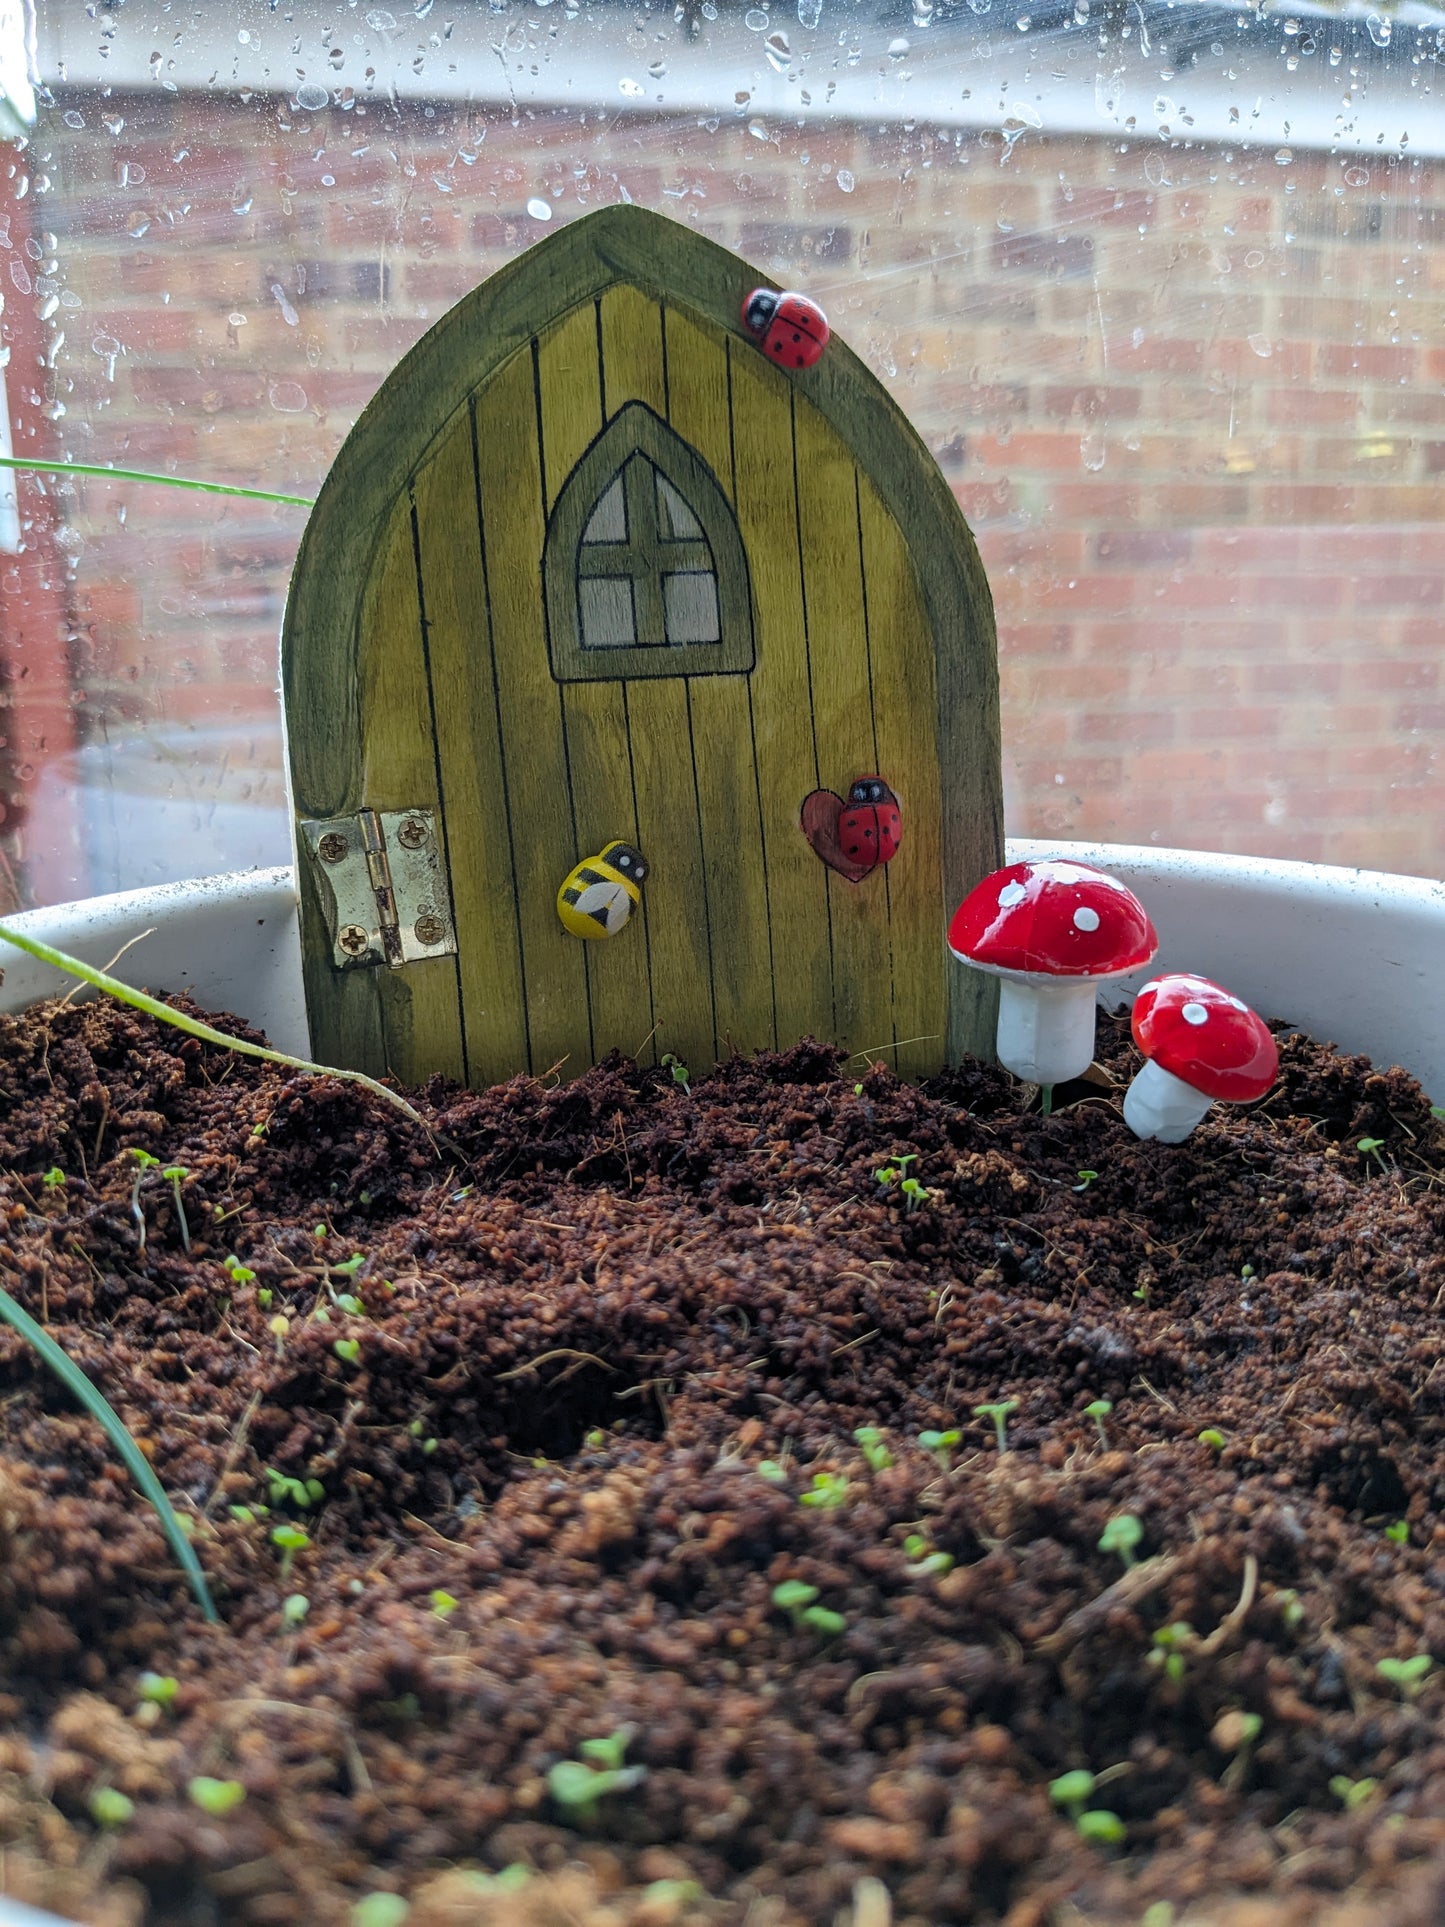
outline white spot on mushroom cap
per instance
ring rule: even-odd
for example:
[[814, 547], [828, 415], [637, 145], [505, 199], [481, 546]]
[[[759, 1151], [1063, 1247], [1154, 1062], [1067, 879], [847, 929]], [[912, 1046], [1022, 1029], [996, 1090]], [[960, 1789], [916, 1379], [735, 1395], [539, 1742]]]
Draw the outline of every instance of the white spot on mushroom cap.
[[1074, 927], [1082, 932], [1092, 933], [1100, 927], [1100, 917], [1098, 911], [1088, 906], [1080, 906], [1074, 911], [1072, 919]]
[[1011, 908], [1023, 901], [1027, 894], [1025, 886], [1017, 881], [1012, 881], [1003, 887], [999, 894], [998, 901], [999, 908], [1004, 909]]
[[1195, 1026], [1204, 1025], [1208, 1020], [1209, 1012], [1206, 1006], [1197, 1002], [1188, 1002], [1181, 1008], [1181, 1015], [1185, 1022]]
[[1231, 995], [1227, 1000], [1231, 1007], [1242, 1013], [1247, 1013], [1249, 1008], [1244, 1001]]

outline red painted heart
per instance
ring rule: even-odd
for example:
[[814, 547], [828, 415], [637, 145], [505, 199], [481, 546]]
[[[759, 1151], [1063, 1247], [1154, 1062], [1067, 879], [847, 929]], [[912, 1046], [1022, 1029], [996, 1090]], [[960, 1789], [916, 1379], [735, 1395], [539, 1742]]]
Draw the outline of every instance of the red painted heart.
[[840, 818], [845, 807], [844, 800], [831, 790], [817, 789], [805, 797], [800, 810], [800, 826], [811, 848], [826, 865], [852, 883], [857, 883], [870, 873], [876, 864], [859, 865], [844, 853], [839, 836]]

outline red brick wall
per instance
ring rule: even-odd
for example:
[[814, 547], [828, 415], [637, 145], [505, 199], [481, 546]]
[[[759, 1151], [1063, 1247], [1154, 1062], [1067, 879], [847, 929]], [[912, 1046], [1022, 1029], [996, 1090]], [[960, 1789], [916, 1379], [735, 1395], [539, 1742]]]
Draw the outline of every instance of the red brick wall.
[[[701, 131], [694, 117], [584, 120], [421, 107], [283, 118], [272, 105], [160, 94], [114, 100], [61, 96], [32, 149], [51, 183], [36, 213], [55, 267], [23, 296], [67, 335], [53, 369], [23, 371], [66, 411], [53, 430], [68, 455], [312, 493], [361, 406], [412, 340], [487, 272], [548, 229], [526, 206], [545, 197], [558, 221], [626, 194], [696, 226], [823, 299], [837, 328], [880, 374], [938, 456], [978, 536], [1000, 615], [1009, 824], [1015, 832], [1230, 849], [1433, 874], [1445, 867], [1442, 474], [1445, 452], [1445, 163], [1244, 153], [1029, 135], [1006, 154], [998, 135], [836, 126], [755, 138], [742, 120]], [[277, 813], [283, 797], [273, 688], [281, 604], [304, 513], [109, 483], [70, 482], [57, 493], [73, 570], [66, 616], [83, 730], [112, 737], [164, 719], [219, 718], [236, 726], [226, 769], [209, 748], [180, 780]]]

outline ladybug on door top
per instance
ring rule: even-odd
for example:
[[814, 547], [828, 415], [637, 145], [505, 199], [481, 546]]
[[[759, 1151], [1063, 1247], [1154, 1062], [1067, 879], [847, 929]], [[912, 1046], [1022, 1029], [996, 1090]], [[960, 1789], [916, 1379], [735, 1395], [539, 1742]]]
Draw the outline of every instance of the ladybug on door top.
[[777, 293], [768, 289], [758, 288], [749, 293], [742, 306], [743, 324], [769, 357], [782, 365], [801, 369], [811, 367], [821, 358], [830, 338], [830, 329], [822, 309], [809, 298], [795, 292]]

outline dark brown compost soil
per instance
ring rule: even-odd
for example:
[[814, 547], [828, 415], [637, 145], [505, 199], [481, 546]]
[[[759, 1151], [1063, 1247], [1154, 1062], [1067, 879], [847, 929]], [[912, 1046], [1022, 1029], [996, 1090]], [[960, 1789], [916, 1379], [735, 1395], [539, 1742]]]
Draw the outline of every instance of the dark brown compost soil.
[[[154, 1518], [94, 1422], [7, 1325], [0, 1343], [0, 1890], [102, 1923], [336, 1923], [365, 1895], [409, 1896], [408, 1927], [828, 1923], [1431, 1923], [1445, 1909], [1445, 1544], [1445, 1128], [1408, 1077], [1288, 1035], [1277, 1091], [1251, 1112], [1214, 1112], [1183, 1147], [1136, 1143], [1121, 1123], [1117, 1091], [1135, 1066], [1125, 1027], [1102, 1022], [1099, 1054], [1116, 1087], [1075, 1085], [1046, 1119], [1004, 1073], [970, 1064], [918, 1089], [810, 1043], [692, 1080], [614, 1060], [566, 1086], [525, 1079], [476, 1095], [435, 1084], [417, 1097], [444, 1141], [341, 1080], [290, 1077], [100, 1001], [0, 1020], [0, 1259], [7, 1287], [111, 1399], [190, 1525], [222, 1622], [205, 1624]], [[217, 1818], [188, 1796], [196, 1776], [240, 1783], [245, 1799]], [[1068, 1772], [1094, 1775], [1070, 1806], [1049, 1791]]]

